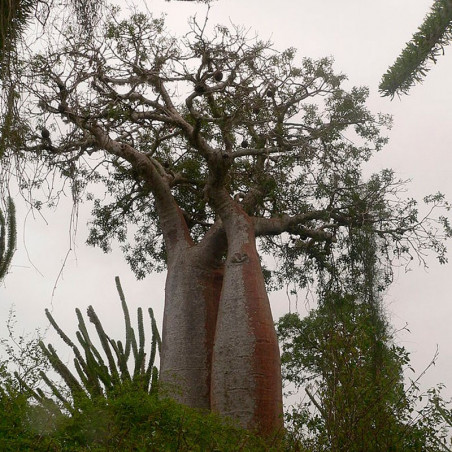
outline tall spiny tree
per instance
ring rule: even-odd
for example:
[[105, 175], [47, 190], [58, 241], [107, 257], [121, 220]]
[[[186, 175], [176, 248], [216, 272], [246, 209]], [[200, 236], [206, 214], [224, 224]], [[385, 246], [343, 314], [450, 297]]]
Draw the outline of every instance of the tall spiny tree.
[[[218, 26], [209, 34], [205, 25], [191, 22], [191, 32], [182, 39], [169, 36], [162, 21], [139, 13], [124, 21], [113, 15], [89, 42], [67, 29], [63, 45], [50, 42], [47, 51], [30, 58], [25, 67], [21, 86], [29, 102], [22, 105], [21, 117], [25, 139], [8, 154], [19, 163], [23, 186], [38, 186], [48, 180], [49, 171], [58, 171], [71, 182], [73, 199], [81, 199], [89, 181], [103, 183], [108, 196], [95, 199], [89, 242], [108, 251], [112, 239], [118, 238], [134, 271], [141, 277], [151, 270], [167, 269], [161, 362], [161, 380], [169, 389], [174, 384], [182, 387], [173, 396], [191, 406], [209, 408], [239, 420], [245, 426], [269, 433], [282, 425], [282, 405], [279, 351], [266, 289], [291, 281], [303, 288], [326, 268], [346, 269], [349, 235], [365, 227], [380, 238], [380, 250], [389, 262], [395, 256], [409, 263], [413, 254], [423, 261], [425, 249], [434, 249], [442, 261], [446, 260], [443, 238], [451, 233], [444, 218], [419, 217], [415, 200], [402, 201], [398, 193], [404, 186], [388, 169], [363, 181], [360, 166], [387, 141], [379, 134], [390, 118], [372, 115], [366, 107], [367, 88], [344, 89], [345, 76], [334, 73], [331, 59], [312, 60], [305, 57], [297, 67], [293, 48], [279, 53], [268, 43], [249, 38], [239, 27], [230, 29]], [[280, 265], [272, 272], [262, 268], [260, 256], [273, 256]], [[432, 209], [447, 205], [440, 194], [426, 198]], [[26, 180], [27, 170], [34, 161], [32, 178]]]
[[16, 229], [15, 206], [11, 197], [9, 197], [5, 216], [4, 212], [0, 209], [0, 282], [3, 280], [7, 273], [10, 266], [16, 245], [16, 237], [17, 233]]
[[429, 70], [429, 64], [436, 63], [438, 56], [444, 53], [444, 47], [448, 45], [452, 39], [452, 0], [435, 0], [430, 12], [426, 17], [424, 21], [412, 38], [407, 44], [395, 62], [384, 75], [380, 84], [379, 89], [383, 96], [389, 96], [393, 97], [396, 94], [406, 94], [413, 85], [422, 81]]

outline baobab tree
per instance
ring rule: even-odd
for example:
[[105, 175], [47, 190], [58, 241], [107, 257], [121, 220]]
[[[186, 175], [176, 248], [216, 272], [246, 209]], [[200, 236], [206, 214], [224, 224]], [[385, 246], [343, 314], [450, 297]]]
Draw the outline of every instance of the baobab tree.
[[[191, 23], [191, 32], [182, 38], [170, 37], [162, 21], [139, 13], [121, 21], [113, 12], [99, 34], [88, 41], [70, 29], [65, 30], [63, 44], [49, 42], [48, 48], [26, 61], [18, 88], [27, 94], [16, 129], [21, 139], [11, 143], [10, 159], [15, 159], [23, 188], [36, 188], [49, 181], [49, 172], [56, 171], [69, 181], [75, 202], [86, 196], [95, 203], [88, 242], [107, 251], [113, 238], [121, 243], [127, 259], [138, 278], [153, 270], [167, 270], [160, 375], [163, 388], [183, 403], [234, 417], [244, 426], [268, 434], [282, 425], [282, 408], [280, 358], [267, 290], [289, 280], [301, 287], [327, 272], [338, 285], [341, 266], [346, 266], [347, 243], [355, 231], [364, 227], [378, 236], [381, 252], [389, 259], [394, 256], [409, 261], [415, 255], [422, 260], [425, 248], [434, 248], [442, 260], [446, 258], [441, 236], [449, 233], [428, 217], [418, 218], [415, 201], [403, 202], [397, 194], [403, 185], [389, 170], [363, 181], [360, 168], [386, 141], [379, 131], [390, 123], [390, 117], [371, 114], [366, 107], [367, 88], [345, 89], [346, 76], [334, 73], [331, 59], [304, 59], [296, 66], [294, 49], [278, 52], [271, 44], [249, 36], [240, 28], [218, 26], [208, 32], [205, 24]], [[88, 192], [90, 182], [105, 186], [105, 197]], [[264, 256], [273, 256], [279, 264], [272, 272], [263, 265]], [[432, 208], [445, 204], [441, 194], [427, 198]], [[32, 177], [26, 176], [33, 161]]]

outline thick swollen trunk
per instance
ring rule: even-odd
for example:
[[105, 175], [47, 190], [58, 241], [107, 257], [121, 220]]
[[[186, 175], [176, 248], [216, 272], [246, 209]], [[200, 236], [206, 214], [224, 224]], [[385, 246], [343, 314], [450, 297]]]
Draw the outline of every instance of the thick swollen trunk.
[[197, 408], [210, 409], [210, 382], [212, 351], [218, 305], [222, 284], [222, 269], [212, 263], [206, 264], [205, 260], [200, 258], [198, 250], [194, 247], [185, 250], [169, 262], [165, 291], [165, 304], [162, 337], [162, 343], [160, 373], [160, 381], [162, 385], [162, 390], [180, 402], [189, 406]]
[[230, 212], [223, 221], [226, 225], [226, 231], [228, 242], [228, 254], [224, 272], [223, 285], [217, 320], [212, 366], [211, 402], [213, 410], [238, 420], [244, 428], [256, 429], [262, 434], [273, 433], [283, 426], [282, 409], [282, 391], [279, 349], [267, 293], [256, 247], [253, 226], [248, 216], [241, 209], [231, 216]]

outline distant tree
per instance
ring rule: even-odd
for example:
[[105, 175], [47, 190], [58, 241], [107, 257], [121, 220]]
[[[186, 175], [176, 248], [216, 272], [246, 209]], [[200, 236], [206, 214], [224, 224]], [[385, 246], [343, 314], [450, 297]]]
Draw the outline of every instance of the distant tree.
[[[63, 40], [49, 43], [48, 49], [24, 62], [22, 77], [15, 89], [28, 100], [21, 105], [20, 119], [15, 125], [21, 138], [7, 147], [9, 161], [16, 161], [24, 190], [48, 185], [50, 174], [57, 172], [70, 183], [74, 201], [81, 200], [90, 181], [104, 185], [107, 196], [87, 195], [95, 201], [89, 243], [108, 251], [112, 240], [118, 238], [134, 271], [140, 278], [150, 271], [167, 269], [161, 360], [161, 382], [169, 387], [176, 382], [182, 389], [173, 395], [187, 405], [214, 410], [237, 419], [245, 426], [269, 432], [281, 427], [282, 404], [279, 350], [266, 290], [289, 281], [301, 288], [334, 268], [338, 275], [347, 264], [349, 238], [365, 227], [378, 236], [382, 259], [399, 258], [408, 265], [416, 255], [422, 263], [425, 249], [435, 250], [441, 262], [446, 260], [443, 238], [451, 234], [445, 217], [419, 216], [416, 200], [403, 201], [398, 193], [404, 186], [389, 169], [363, 181], [360, 168], [386, 141], [379, 130], [390, 124], [390, 117], [372, 115], [365, 106], [368, 89], [355, 87], [348, 91], [342, 86], [346, 76], [334, 74], [331, 59], [304, 59], [297, 67], [293, 48], [279, 53], [268, 43], [249, 38], [241, 28], [216, 27], [210, 37], [205, 25], [193, 21], [191, 31], [185, 38], [170, 37], [162, 20], [137, 14], [123, 21], [113, 15], [90, 41], [62, 24]], [[425, 198], [429, 208], [449, 207], [440, 194]], [[272, 272], [262, 267], [260, 255], [278, 259], [278, 268]], [[360, 282], [364, 275], [357, 271], [348, 277]], [[42, 202], [33, 198], [32, 202], [39, 208]]]
[[438, 56], [444, 53], [444, 47], [450, 43], [452, 39], [452, 0], [435, 0], [430, 12], [426, 17], [424, 21], [395, 62], [388, 70], [382, 79], [379, 88], [383, 96], [389, 96], [393, 97], [396, 94], [406, 94], [413, 85], [422, 81], [429, 70], [429, 63], [436, 63]]
[[307, 396], [307, 402], [301, 403], [288, 414], [290, 428], [298, 439], [313, 452], [330, 450], [339, 452], [422, 451], [448, 451], [441, 441], [448, 436], [439, 416], [432, 416], [432, 405], [419, 409], [417, 393], [405, 388], [403, 371], [409, 364], [409, 355], [403, 347], [395, 345], [382, 313], [378, 314], [381, 321], [375, 323], [374, 307], [353, 297], [331, 294], [303, 320], [296, 314], [287, 314], [278, 321], [278, 331], [282, 347], [283, 373], [285, 380], [304, 390]]

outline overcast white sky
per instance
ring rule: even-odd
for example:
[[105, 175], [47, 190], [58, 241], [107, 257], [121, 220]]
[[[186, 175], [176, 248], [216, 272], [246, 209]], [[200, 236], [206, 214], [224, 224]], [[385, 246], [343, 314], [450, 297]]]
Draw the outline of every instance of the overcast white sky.
[[[378, 84], [383, 74], [420, 24], [433, 0], [274, 0], [220, 0], [211, 6], [210, 23], [243, 24], [257, 31], [261, 37], [272, 39], [277, 48], [296, 47], [300, 58], [334, 56], [336, 69], [348, 75], [351, 84], [369, 86], [371, 91], [369, 105], [373, 111], [393, 114], [395, 125], [389, 133], [390, 144], [372, 160], [371, 169], [393, 168], [402, 178], [412, 178], [408, 195], [419, 199], [430, 192], [443, 191], [452, 200], [452, 48], [446, 48], [446, 53], [432, 69], [424, 83], [413, 88], [408, 96], [391, 101], [378, 95]], [[88, 208], [81, 207], [75, 247], [69, 237], [71, 203], [69, 198], [59, 205], [56, 212], [44, 211], [45, 221], [39, 217], [33, 218], [18, 201], [19, 245], [11, 270], [0, 290], [0, 337], [6, 337], [5, 321], [11, 306], [15, 307], [20, 332], [32, 332], [35, 328], [47, 326], [44, 309], [48, 307], [65, 331], [72, 333], [76, 330], [75, 307], [85, 311], [87, 306], [92, 304], [112, 337], [119, 338], [123, 335], [123, 320], [114, 282], [115, 275], [120, 275], [130, 309], [152, 306], [161, 322], [164, 293], [164, 274], [152, 275], [137, 283], [118, 249], [105, 256], [100, 250], [86, 247]], [[448, 395], [452, 395], [452, 301], [450, 295], [452, 273], [450, 265], [439, 266], [432, 256], [429, 269], [414, 268], [408, 274], [401, 270], [384, 300], [392, 323], [397, 330], [407, 323], [411, 333], [400, 332], [398, 339], [411, 353], [414, 367], [419, 373], [430, 362], [438, 343], [440, 354], [437, 363], [422, 380], [424, 388], [439, 382], [446, 383]], [[166, 12], [168, 27], [182, 34], [188, 18], [196, 12], [201, 17], [207, 7], [189, 2], [166, 2], [162, 0], [147, 0], [147, 6], [156, 13]], [[284, 292], [270, 295], [275, 320], [289, 309], [289, 302]], [[70, 245], [72, 249], [52, 297], [54, 286]], [[54, 335], [48, 334], [48, 339], [60, 350], [66, 350]], [[307, 313], [302, 295], [297, 303], [301, 313]]]

